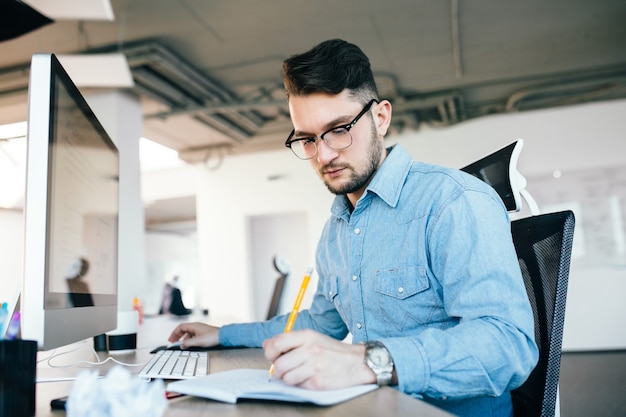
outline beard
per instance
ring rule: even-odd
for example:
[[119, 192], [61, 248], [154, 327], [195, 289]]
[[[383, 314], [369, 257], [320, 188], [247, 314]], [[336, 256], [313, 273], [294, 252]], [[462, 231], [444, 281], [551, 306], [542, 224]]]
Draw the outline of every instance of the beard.
[[[381, 160], [384, 147], [379, 141], [376, 129], [372, 122], [371, 129], [370, 146], [362, 170], [358, 172], [351, 164], [330, 164], [320, 168], [319, 174], [327, 188], [330, 192], [336, 195], [343, 195], [357, 192], [365, 187], [373, 177], [377, 170]], [[334, 185], [323, 179], [323, 171], [329, 168], [342, 168], [352, 172], [347, 182], [336, 185]]]

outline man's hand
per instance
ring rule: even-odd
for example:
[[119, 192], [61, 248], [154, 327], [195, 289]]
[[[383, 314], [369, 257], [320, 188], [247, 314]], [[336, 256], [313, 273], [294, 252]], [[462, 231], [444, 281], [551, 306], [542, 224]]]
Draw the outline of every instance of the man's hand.
[[168, 338], [168, 341], [173, 343], [182, 339], [181, 348], [198, 347], [207, 347], [214, 346], [219, 344], [219, 327], [212, 326], [202, 323], [196, 322], [194, 323], [184, 323], [177, 326]]
[[263, 346], [266, 358], [274, 364], [275, 376], [282, 379], [285, 383], [311, 389], [333, 389], [369, 383], [376, 383], [376, 378], [373, 372], [364, 362], [365, 345], [353, 345], [341, 342], [311, 330], [301, 330], [281, 334], [264, 341]]

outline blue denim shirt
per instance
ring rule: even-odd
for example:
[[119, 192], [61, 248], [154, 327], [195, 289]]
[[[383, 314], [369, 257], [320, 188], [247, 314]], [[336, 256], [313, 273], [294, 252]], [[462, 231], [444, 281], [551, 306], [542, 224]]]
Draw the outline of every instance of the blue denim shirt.
[[[353, 210], [345, 196], [336, 196], [317, 247], [316, 260], [318, 287], [310, 309], [300, 312], [294, 328], [311, 328], [341, 340], [350, 332], [353, 344], [369, 340], [381, 340], [391, 353], [399, 381], [398, 390], [434, 403], [459, 415], [511, 415], [510, 391], [523, 383], [537, 362], [538, 350], [534, 341], [534, 321], [511, 236], [508, 214], [501, 200], [492, 188], [481, 181], [460, 171], [413, 161], [405, 150], [395, 145]], [[220, 329], [220, 342], [225, 345], [259, 346], [263, 340], [283, 331], [287, 316], [280, 316], [264, 323], [229, 325]]]

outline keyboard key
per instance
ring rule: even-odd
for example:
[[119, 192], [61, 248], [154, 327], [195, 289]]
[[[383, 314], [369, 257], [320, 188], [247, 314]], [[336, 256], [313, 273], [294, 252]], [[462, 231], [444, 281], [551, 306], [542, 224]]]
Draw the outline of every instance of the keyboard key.
[[146, 363], [138, 375], [142, 378], [171, 379], [186, 379], [198, 376], [203, 376], [208, 374], [209, 360], [208, 352], [174, 351], [163, 350], [155, 353], [148, 363]]

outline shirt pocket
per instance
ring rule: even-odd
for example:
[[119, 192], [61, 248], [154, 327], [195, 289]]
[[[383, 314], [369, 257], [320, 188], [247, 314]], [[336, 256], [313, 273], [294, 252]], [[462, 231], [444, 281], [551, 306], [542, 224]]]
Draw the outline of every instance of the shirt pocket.
[[384, 319], [386, 327], [393, 331], [398, 331], [421, 328], [430, 323], [444, 319], [442, 303], [435, 290], [431, 285], [424, 266], [413, 266], [376, 271], [376, 283], [375, 290], [377, 294], [377, 305], [380, 315]]
[[327, 300], [332, 303], [337, 311], [340, 315], [344, 322], [344, 323], [348, 323], [346, 313], [341, 301], [339, 285], [339, 277], [335, 275], [331, 275], [323, 279], [323, 285], [324, 295]]

